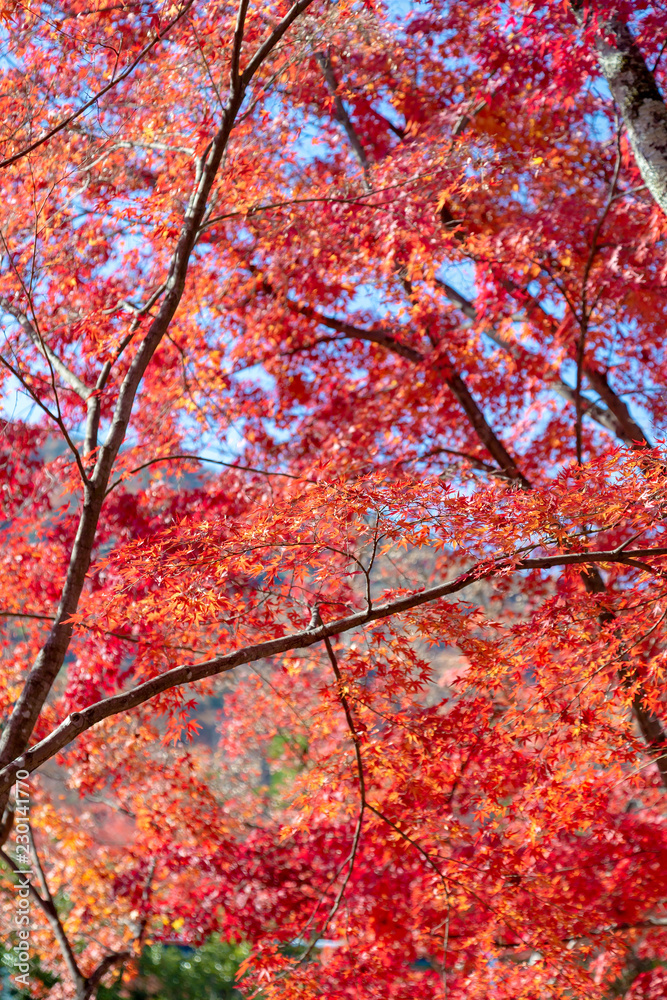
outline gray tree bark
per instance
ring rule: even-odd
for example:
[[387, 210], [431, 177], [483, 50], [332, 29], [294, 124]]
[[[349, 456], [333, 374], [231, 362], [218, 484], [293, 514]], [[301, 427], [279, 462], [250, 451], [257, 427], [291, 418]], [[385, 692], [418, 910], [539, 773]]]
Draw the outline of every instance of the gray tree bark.
[[[638, 168], [650, 194], [663, 211], [667, 214], [667, 107], [655, 80], [627, 24], [616, 16], [600, 19], [595, 42], [599, 64], [622, 117]], [[572, 0], [572, 8], [578, 24], [584, 27], [590, 15], [590, 6], [582, 0]]]

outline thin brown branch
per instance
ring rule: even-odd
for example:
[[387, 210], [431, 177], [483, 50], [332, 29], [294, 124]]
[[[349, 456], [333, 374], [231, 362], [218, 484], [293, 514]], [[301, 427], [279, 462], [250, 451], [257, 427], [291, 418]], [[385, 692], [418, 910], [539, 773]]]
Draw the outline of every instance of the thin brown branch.
[[[379, 345], [413, 363], [423, 363], [426, 356], [417, 350], [397, 339], [393, 334], [383, 330], [362, 328], [343, 320], [321, 313], [305, 303], [297, 303], [286, 297], [282, 302], [290, 312], [303, 316], [327, 328], [332, 329], [342, 334], [346, 337], [362, 340]], [[263, 289], [273, 294], [273, 290], [267, 282], [263, 282]]]
[[240, 63], [240, 58], [244, 34], [244, 28], [249, 2], [249, 0], [240, 0], [232, 45], [232, 50], [230, 64], [230, 91], [234, 93], [240, 82], [240, 75], [239, 71]]
[[591, 270], [598, 252], [598, 244], [600, 233], [610, 211], [613, 201], [622, 160], [620, 141], [620, 127], [617, 121], [617, 154], [612, 178], [607, 198], [593, 232], [589, 254], [582, 274], [581, 311], [579, 320], [580, 330], [576, 351], [575, 424], [576, 454], [577, 464], [582, 465], [582, 383], [584, 371], [584, 362], [585, 346], [591, 314], [591, 310], [588, 305], [588, 283]]
[[[31, 881], [29, 876], [25, 879], [26, 887], [48, 921], [76, 990], [77, 998], [82, 997], [86, 984], [86, 980], [79, 967], [73, 949], [64, 929], [54, 903], [36, 850], [32, 833], [30, 828], [30, 838], [34, 862], [44, 897], [37, 892]], [[4, 850], [0, 848], [0, 857], [12, 871], [23, 866], [13, 863], [11, 858]]]
[[[359, 736], [356, 731], [350, 706], [345, 691], [337, 659], [329, 635], [324, 638], [325, 648], [336, 679], [339, 700], [344, 710], [346, 721], [354, 746], [359, 787], [359, 811], [350, 851], [346, 862], [348, 869], [324, 922], [318, 934], [323, 934], [334, 918], [339, 909], [352, 875], [361, 837], [366, 801], [366, 788]], [[323, 624], [319, 609], [316, 605], [312, 611], [311, 627], [321, 627]], [[305, 952], [300, 958], [300, 963], [306, 961], [315, 946], [318, 935], [314, 935]]]
[[324, 52], [316, 52], [315, 58], [322, 71], [327, 87], [333, 101], [334, 116], [345, 132], [354, 154], [362, 169], [364, 187], [368, 194], [371, 190], [369, 179], [369, 162], [362, 143], [343, 102], [338, 92], [338, 83], [329, 58]]
[[20, 369], [7, 360], [4, 356], [0, 354], [0, 362], [19, 382], [33, 401], [58, 427], [62, 434], [69, 449], [73, 455], [82, 481], [86, 486], [89, 482], [89, 478], [81, 460], [81, 456], [70, 435], [59, 412], [55, 413], [43, 402], [26, 379]]
[[366, 204], [366, 199], [372, 196], [401, 188], [405, 188], [407, 184], [415, 182], [423, 176], [432, 177], [432, 173], [427, 175], [417, 175], [399, 184], [388, 185], [348, 197], [327, 196], [290, 199], [258, 205], [250, 208], [235, 210], [208, 219], [202, 226], [202, 230], [232, 218], [250, 218], [257, 214], [283, 208], [313, 204], [354, 204], [361, 207], [379, 211], [386, 210], [386, 203], [372, 205]]
[[93, 391], [72, 371], [64, 363], [47, 344], [41, 335], [23, 311], [11, 303], [4, 297], [0, 297], [0, 309], [14, 317], [32, 342], [44, 357], [48, 359], [66, 384], [85, 402], [90, 396]]
[[81, 734], [99, 722], [116, 714], [129, 711], [167, 690], [230, 671], [240, 665], [275, 656], [293, 650], [307, 648], [330, 637], [412, 610], [459, 592], [482, 580], [492, 578], [495, 574], [537, 569], [550, 569], [569, 565], [628, 564], [635, 558], [661, 558], [667, 556], [667, 547], [619, 552], [615, 550], [567, 552], [536, 558], [515, 558], [506, 555], [476, 564], [454, 580], [403, 596], [332, 622], [255, 644], [197, 663], [178, 666], [131, 689], [98, 702], [80, 711], [71, 713], [50, 735], [0, 769], [0, 794], [10, 789], [18, 770], [25, 769], [31, 772], [56, 754]]
[[447, 973], [446, 969], [449, 940], [450, 908], [450, 902], [449, 889], [446, 878], [439, 867], [425, 849], [413, 838], [407, 834], [381, 811], [371, 804], [367, 803], [368, 809], [389, 826], [416, 849], [428, 864], [437, 874], [443, 886], [446, 905], [445, 930], [443, 944], [443, 954], [442, 973], [444, 997], [446, 1000], [448, 993]]
[[188, 0], [185, 6], [173, 20], [142, 48], [135, 59], [117, 76], [74, 112], [65, 118], [25, 148], [0, 162], [0, 169], [10, 166], [48, 141], [76, 120], [110, 91], [130, 75], [146, 56], [169, 32], [183, 17], [193, 4], [194, 0]]
[[283, 477], [305, 482], [315, 483], [315, 480], [284, 472], [263, 470], [235, 463], [226, 462], [192, 454], [174, 454], [155, 458], [128, 471], [123, 478], [116, 479], [106, 491], [107, 495], [129, 477], [139, 473], [143, 470], [159, 463], [171, 461], [192, 461], [204, 463], [269, 477], [274, 476]]
[[189, 19], [189, 26], [194, 38], [206, 71], [220, 107], [224, 112], [224, 103], [207, 59], [201, 44], [199, 37], [192, 19]]
[[105, 956], [91, 975], [86, 981], [86, 986], [83, 992], [81, 1000], [90, 1000], [104, 976], [113, 968], [117, 965], [127, 960], [130, 956], [130, 951], [121, 951]]
[[470, 463], [473, 467], [485, 472], [493, 476], [500, 475], [503, 479], [505, 478], [496, 467], [489, 464], [471, 453], [439, 446], [429, 450], [428, 452], [410, 459], [399, 460], [396, 464], [400, 465], [412, 464], [425, 461], [431, 458], [441, 455], [448, 455], [460, 458]]
[[[434, 368], [454, 395], [480, 441], [496, 461], [501, 471], [508, 479], [519, 483], [526, 490], [531, 486], [515, 461], [491, 427], [461, 375], [457, 372], [446, 354], [442, 354], [435, 362]], [[289, 310], [351, 338], [359, 339], [374, 343], [416, 364], [428, 361], [431, 357], [402, 342], [390, 333], [380, 330], [366, 330], [342, 320], [321, 313], [304, 303], [296, 303], [285, 297], [284, 304]], [[273, 289], [264, 280], [262, 288], [272, 294]]]
[[239, 88], [244, 90], [252, 80], [261, 65], [287, 32], [292, 24], [315, 0], [298, 0], [290, 9], [283, 19], [279, 22], [266, 39], [259, 47], [239, 78]]

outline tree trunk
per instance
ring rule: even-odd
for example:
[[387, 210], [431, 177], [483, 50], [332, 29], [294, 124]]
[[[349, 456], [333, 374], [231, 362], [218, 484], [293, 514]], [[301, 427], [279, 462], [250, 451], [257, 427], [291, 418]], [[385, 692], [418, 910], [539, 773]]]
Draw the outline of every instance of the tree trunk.
[[[619, 108], [640, 173], [650, 193], [658, 205], [667, 213], [667, 107], [650, 70], [626, 23], [615, 16], [599, 21], [595, 42], [599, 63], [613, 98]], [[584, 26], [590, 8], [580, 0], [573, 0], [572, 8], [578, 23]]]

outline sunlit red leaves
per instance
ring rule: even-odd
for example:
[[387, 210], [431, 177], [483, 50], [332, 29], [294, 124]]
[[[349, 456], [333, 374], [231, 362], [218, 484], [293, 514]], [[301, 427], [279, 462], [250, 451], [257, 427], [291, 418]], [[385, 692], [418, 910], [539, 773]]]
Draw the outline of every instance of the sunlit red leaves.
[[[70, 712], [181, 664], [307, 628], [316, 605], [325, 623], [473, 570], [461, 593], [332, 639], [341, 681], [321, 645], [250, 667], [215, 710], [219, 742], [197, 740], [196, 699], [220, 698], [219, 681], [167, 693], [84, 734], [59, 760], [69, 788], [123, 816], [125, 845], [95, 842], [94, 813], [44, 809], [37, 818], [53, 884], [72, 900], [66, 922], [88, 962], [135, 938], [142, 919], [152, 935], [228, 933], [257, 945], [248, 978], [269, 996], [430, 997], [439, 989], [466, 1000], [602, 995], [623, 972], [630, 944], [648, 962], [664, 951], [664, 933], [649, 922], [664, 904], [665, 837], [656, 776], [630, 717], [633, 700], [664, 716], [664, 580], [659, 559], [600, 564], [607, 592], [586, 594], [578, 567], [517, 570], [521, 558], [663, 544], [665, 475], [662, 450], [618, 450], [607, 432], [584, 416], [582, 466], [573, 465], [575, 407], [556, 393], [575, 384], [574, 354], [584, 343], [586, 411], [601, 386], [600, 404], [630, 407], [652, 440], [664, 432], [664, 221], [648, 197], [606, 97], [597, 84], [591, 24], [578, 33], [567, 4], [434, 3], [403, 18], [390, 7], [313, 6], [264, 67], [231, 137], [174, 319], [140, 387], [129, 434], [112, 476], [68, 659], [34, 732], [39, 740]], [[95, 109], [2, 172], [6, 357], [80, 447], [85, 404], [47, 365], [40, 336], [91, 390], [108, 362], [113, 373], [98, 389], [103, 429], [156, 308], [201, 156], [220, 124], [236, 8], [216, 2], [195, 7]], [[14, 702], [56, 609], [83, 497], [72, 455], [47, 454], [56, 421], [43, 412], [5, 426], [2, 541], [3, 709]], [[10, 157], [107, 83], [176, 12], [175, 8], [81, 6], [6, 7], [2, 156]], [[462, 375], [491, 431], [510, 450], [534, 489], [511, 489], [450, 388], [454, 369]], [[664, 10], [620, 2], [659, 76]], [[288, 6], [250, 7], [241, 62]], [[292, 961], [285, 947], [320, 933], [336, 942], [316, 963]], [[355, 152], [317, 54], [325, 53], [366, 163]], [[191, 455], [219, 458], [238, 447], [243, 468], [219, 472]], [[658, 996], [661, 972], [642, 973], [629, 996]], [[350, 857], [360, 804], [359, 750], [367, 806], [356, 855]], [[39, 948], [49, 966], [60, 968], [53, 942], [40, 927]], [[40, 324], [36, 338], [26, 337], [16, 310]], [[164, 744], [193, 737], [191, 754]], [[476, 300], [452, 299], [445, 281]]]

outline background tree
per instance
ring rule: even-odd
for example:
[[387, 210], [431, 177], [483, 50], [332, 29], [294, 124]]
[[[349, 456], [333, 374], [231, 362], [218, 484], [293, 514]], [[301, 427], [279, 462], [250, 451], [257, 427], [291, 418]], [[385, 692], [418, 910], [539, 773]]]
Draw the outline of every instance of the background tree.
[[[251, 944], [243, 985], [268, 997], [651, 997], [663, 989], [665, 942], [665, 484], [665, 216], [667, 117], [661, 95], [666, 12], [642, 3], [382, 5], [326, 2], [85, 5], [78, 1], [3, 8], [1, 357], [5, 397], [2, 475], [3, 726], [0, 741], [7, 927], [13, 927], [12, 866], [31, 859], [32, 944], [53, 996], [87, 998], [131, 979], [145, 945], [175, 936], [194, 946], [212, 936]], [[217, 705], [219, 740], [196, 738]]]

